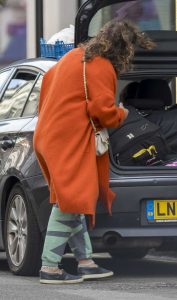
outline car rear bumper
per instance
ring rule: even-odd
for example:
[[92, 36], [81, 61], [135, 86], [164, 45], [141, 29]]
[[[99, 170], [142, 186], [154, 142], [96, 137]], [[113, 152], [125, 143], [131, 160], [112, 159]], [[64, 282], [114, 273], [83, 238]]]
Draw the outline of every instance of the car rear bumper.
[[151, 237], [177, 237], [177, 227], [170, 227], [170, 226], [167, 228], [162, 227], [160, 228], [155, 227], [147, 228], [102, 228], [94, 229], [94, 230], [90, 232], [90, 236], [94, 238], [97, 238], [102, 237], [108, 233], [112, 232], [113, 233], [117, 234], [120, 238], [127, 238]]
[[90, 236], [93, 244], [94, 251], [107, 251], [109, 252], [124, 249], [137, 249], [144, 248], [148, 249], [155, 248], [161, 248], [159, 249], [166, 248], [168, 244], [168, 250], [172, 250], [177, 249], [177, 232], [176, 228], [170, 228], [156, 228], [155, 230], [152, 228], [106, 228], [96, 229], [90, 232]]
[[141, 219], [140, 212], [131, 212], [117, 213], [113, 212], [112, 216], [110, 216], [106, 213], [102, 211], [97, 211], [96, 222], [96, 226], [94, 230], [90, 231], [90, 236], [92, 240], [94, 250], [97, 251], [108, 251], [108, 252], [119, 249], [146, 248], [148, 249], [153, 248], [158, 248], [168, 244], [170, 249], [177, 248], [177, 223], [169, 224], [171, 223], [159, 224], [149, 224], [143, 225]]

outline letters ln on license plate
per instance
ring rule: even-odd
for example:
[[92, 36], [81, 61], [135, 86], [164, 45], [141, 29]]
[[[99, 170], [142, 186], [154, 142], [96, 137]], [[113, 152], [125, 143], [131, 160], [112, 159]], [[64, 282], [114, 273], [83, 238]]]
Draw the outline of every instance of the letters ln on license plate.
[[177, 200], [148, 200], [146, 203], [146, 217], [148, 221], [153, 222], [177, 222]]

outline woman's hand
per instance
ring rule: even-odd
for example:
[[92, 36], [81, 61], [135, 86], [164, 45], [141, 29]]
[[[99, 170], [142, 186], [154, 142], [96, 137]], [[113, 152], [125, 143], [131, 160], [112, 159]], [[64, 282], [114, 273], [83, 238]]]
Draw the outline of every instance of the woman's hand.
[[120, 126], [123, 124], [127, 117], [129, 113], [129, 110], [125, 108], [122, 102], [120, 102], [119, 105], [120, 108], [124, 110], [124, 114], [125, 116], [124, 120], [120, 123]]

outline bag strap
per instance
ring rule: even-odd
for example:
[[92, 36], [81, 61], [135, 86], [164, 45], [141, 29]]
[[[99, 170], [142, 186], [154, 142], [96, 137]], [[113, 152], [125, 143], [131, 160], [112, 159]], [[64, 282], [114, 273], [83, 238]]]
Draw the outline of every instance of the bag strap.
[[[83, 75], [84, 83], [85, 97], [86, 102], [88, 105], [88, 91], [87, 87], [86, 72], [86, 62], [84, 58], [83, 65]], [[90, 121], [92, 125], [93, 129], [96, 134], [97, 130], [94, 124], [93, 119], [89, 116]]]

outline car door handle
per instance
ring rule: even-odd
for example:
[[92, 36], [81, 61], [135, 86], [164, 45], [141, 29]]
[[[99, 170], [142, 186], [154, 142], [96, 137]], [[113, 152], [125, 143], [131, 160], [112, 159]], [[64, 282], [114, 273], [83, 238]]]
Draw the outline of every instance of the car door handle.
[[14, 141], [10, 138], [7, 136], [5, 136], [0, 142], [1, 149], [3, 149], [5, 151], [8, 149], [13, 147], [14, 145]]

